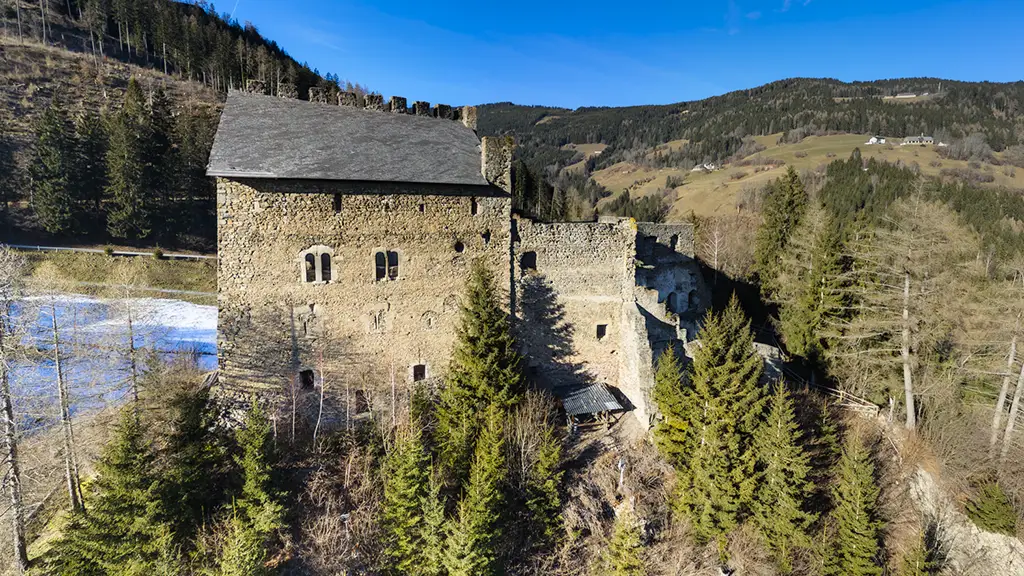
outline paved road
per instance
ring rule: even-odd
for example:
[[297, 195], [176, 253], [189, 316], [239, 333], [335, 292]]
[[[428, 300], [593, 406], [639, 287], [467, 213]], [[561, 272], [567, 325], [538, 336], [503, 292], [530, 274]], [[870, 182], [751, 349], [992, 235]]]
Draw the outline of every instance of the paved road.
[[[20, 250], [45, 251], [55, 252], [60, 251], [72, 252], [105, 254], [106, 250], [100, 249], [61, 247], [8, 244], [8, 247]], [[177, 253], [170, 253], [164, 252], [163, 257], [167, 259], [184, 260], [216, 260], [218, 256]], [[120, 251], [115, 249], [111, 254], [116, 256], [143, 257], [153, 257], [152, 251], [148, 252]]]

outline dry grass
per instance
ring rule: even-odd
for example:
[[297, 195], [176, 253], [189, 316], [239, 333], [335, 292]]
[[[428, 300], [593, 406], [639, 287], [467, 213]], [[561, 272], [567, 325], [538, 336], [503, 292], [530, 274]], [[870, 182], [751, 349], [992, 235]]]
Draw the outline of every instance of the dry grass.
[[[106, 284], [114, 281], [118, 264], [124, 262], [123, 257], [110, 257], [103, 254], [62, 252], [48, 253], [33, 253], [26, 254], [30, 265], [30, 276], [37, 279], [48, 273], [54, 273], [62, 280], [75, 283], [87, 283]], [[212, 293], [216, 291], [216, 260], [199, 261], [159, 260], [148, 257], [136, 257], [131, 261], [138, 266], [140, 283], [143, 287]], [[72, 287], [75, 291], [98, 294], [102, 294], [106, 288], [79, 284]], [[202, 303], [209, 303], [209, 298], [205, 298]]]

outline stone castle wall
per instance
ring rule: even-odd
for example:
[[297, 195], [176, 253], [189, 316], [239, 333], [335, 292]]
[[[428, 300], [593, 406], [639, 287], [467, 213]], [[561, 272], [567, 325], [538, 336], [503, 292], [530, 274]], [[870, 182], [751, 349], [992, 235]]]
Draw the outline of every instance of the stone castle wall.
[[[304, 370], [312, 370], [319, 379], [321, 355], [328, 372], [336, 379], [370, 377], [386, 382], [393, 372], [398, 383], [413, 380], [415, 366], [424, 366], [426, 378], [444, 374], [455, 333], [459, 298], [463, 292], [472, 259], [482, 258], [496, 274], [500, 286], [508, 286], [511, 205], [508, 196], [493, 196], [494, 188], [386, 185], [218, 179], [218, 239], [219, 347], [222, 380], [229, 386], [282, 388]], [[331, 254], [331, 279], [326, 282], [304, 282], [304, 253]], [[398, 257], [397, 279], [377, 280], [376, 252], [395, 252]]]

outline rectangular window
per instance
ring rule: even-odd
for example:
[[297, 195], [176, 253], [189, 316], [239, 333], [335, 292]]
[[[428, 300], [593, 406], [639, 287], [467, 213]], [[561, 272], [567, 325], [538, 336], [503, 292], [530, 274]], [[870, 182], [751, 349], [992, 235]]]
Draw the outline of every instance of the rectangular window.
[[607, 324], [598, 324], [596, 327], [596, 336], [598, 340], [602, 340], [606, 337], [607, 333]]
[[479, 212], [479, 208], [477, 200], [473, 197], [471, 200], [471, 215], [477, 215]]
[[342, 194], [333, 194], [333, 209], [336, 215], [337, 214], [341, 213], [342, 209]]
[[536, 252], [532, 251], [527, 251], [522, 254], [520, 261], [521, 266], [521, 270], [524, 272], [537, 269], [537, 259]]
[[413, 381], [416, 382], [422, 381], [426, 379], [426, 366], [422, 364], [418, 364], [413, 366]]
[[387, 265], [386, 257], [384, 252], [377, 252], [375, 255], [375, 279], [378, 281], [386, 279]]

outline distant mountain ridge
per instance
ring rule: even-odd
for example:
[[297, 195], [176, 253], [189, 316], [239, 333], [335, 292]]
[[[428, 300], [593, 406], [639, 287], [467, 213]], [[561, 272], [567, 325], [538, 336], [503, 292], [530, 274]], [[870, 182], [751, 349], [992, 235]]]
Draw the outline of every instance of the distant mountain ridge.
[[[570, 161], [575, 153], [560, 148], [565, 144], [604, 143], [610, 147], [593, 161], [596, 167], [608, 166], [623, 159], [628, 152], [640, 152], [672, 140], [688, 140], [694, 162], [718, 161], [731, 155], [740, 147], [744, 136], [791, 133], [793, 138], [816, 133], [876, 133], [896, 138], [916, 134], [938, 134], [956, 138], [981, 131], [995, 151], [1024, 141], [1024, 81], [1010, 83], [966, 82], [934, 78], [910, 78], [848, 83], [833, 79], [791, 78], [700, 100], [672, 104], [619, 107], [586, 107], [573, 110], [558, 107], [520, 106], [508, 102], [480, 105], [479, 128], [483, 135], [510, 134], [518, 137], [520, 158], [534, 169]], [[915, 97], [894, 98], [901, 94]]]

